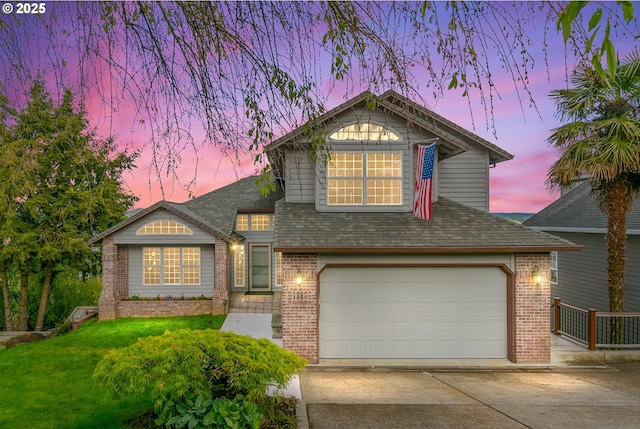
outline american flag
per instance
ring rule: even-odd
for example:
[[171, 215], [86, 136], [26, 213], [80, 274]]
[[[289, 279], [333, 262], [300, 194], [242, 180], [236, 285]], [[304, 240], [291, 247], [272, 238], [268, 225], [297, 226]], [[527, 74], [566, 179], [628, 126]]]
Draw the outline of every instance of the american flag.
[[417, 157], [416, 178], [414, 192], [414, 202], [413, 215], [421, 219], [431, 219], [432, 213], [432, 179], [436, 146], [435, 143], [428, 146], [418, 145], [417, 152]]

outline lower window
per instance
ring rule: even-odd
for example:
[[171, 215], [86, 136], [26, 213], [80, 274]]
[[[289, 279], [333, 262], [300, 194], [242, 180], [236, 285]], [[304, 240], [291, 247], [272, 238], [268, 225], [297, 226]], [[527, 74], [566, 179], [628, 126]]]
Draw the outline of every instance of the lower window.
[[200, 278], [200, 248], [194, 247], [187, 247], [183, 248], [175, 247], [153, 247], [153, 248], [143, 248], [143, 285], [199, 285], [201, 281]]

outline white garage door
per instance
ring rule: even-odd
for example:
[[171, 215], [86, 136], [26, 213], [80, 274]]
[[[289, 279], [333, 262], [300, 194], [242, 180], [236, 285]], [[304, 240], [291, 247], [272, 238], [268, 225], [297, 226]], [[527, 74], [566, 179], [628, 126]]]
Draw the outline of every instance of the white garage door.
[[327, 358], [507, 358], [506, 274], [498, 267], [458, 267], [454, 268], [418, 267], [329, 267], [321, 275], [320, 302], [320, 358]]

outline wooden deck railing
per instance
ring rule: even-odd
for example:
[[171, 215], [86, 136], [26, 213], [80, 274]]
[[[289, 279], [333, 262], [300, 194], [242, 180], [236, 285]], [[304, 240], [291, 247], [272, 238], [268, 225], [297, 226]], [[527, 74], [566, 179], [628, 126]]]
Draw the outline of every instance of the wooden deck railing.
[[586, 310], [563, 303], [560, 298], [554, 298], [554, 334], [566, 336], [587, 346], [589, 350], [595, 350], [599, 348], [623, 348], [630, 349], [635, 348], [640, 349], [640, 312], [615, 313], [611, 312], [602, 312], [591, 309]]

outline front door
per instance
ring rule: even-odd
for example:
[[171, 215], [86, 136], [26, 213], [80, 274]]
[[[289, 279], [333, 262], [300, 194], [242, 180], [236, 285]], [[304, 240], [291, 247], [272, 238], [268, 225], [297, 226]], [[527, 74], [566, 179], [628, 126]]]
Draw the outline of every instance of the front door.
[[250, 244], [249, 288], [249, 290], [257, 292], [262, 291], [271, 291], [271, 246], [268, 244]]

